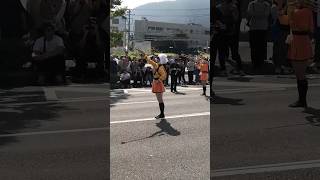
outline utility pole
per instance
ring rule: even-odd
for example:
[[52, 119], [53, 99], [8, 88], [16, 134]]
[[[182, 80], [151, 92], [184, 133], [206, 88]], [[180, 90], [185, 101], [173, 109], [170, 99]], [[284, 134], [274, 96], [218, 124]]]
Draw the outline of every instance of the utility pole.
[[129, 49], [130, 42], [130, 38], [131, 26], [131, 9], [128, 9], [128, 37], [127, 41], [128, 39], [127, 48]]

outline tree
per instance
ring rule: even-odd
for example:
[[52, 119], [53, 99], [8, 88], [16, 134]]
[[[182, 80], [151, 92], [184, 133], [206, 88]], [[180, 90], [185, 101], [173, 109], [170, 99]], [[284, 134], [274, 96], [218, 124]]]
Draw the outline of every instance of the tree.
[[111, 36], [110, 43], [111, 47], [114, 47], [122, 45], [122, 41], [123, 33], [121, 32], [112, 31], [110, 35]]
[[[111, 5], [110, 12], [111, 20], [113, 17], [122, 16], [126, 13], [127, 8], [122, 8], [120, 7], [122, 2], [121, 0], [111, 0]], [[111, 31], [110, 34], [110, 45], [111, 47], [115, 47], [121, 44], [122, 42], [123, 32]]]
[[110, 10], [111, 11], [110, 13], [112, 19], [112, 17], [123, 16], [125, 13], [127, 8], [122, 8], [120, 7], [122, 2], [121, 0], [111, 0], [111, 6]]

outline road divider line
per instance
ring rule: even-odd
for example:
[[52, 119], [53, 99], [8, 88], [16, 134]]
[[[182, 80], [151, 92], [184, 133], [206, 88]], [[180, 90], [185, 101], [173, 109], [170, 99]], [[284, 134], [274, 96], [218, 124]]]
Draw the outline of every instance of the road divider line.
[[21, 133], [5, 134], [0, 134], [0, 138], [11, 137], [28, 136], [37, 135], [41, 135], [58, 134], [71, 133], [88, 132], [101, 131], [105, 131], [109, 129], [109, 127], [103, 127], [101, 128], [95, 128], [77, 129], [64, 130], [48, 131], [30, 132]]
[[235, 168], [221, 169], [211, 171], [211, 177], [219, 177], [226, 176], [241, 175], [250, 174], [265, 173], [270, 172], [285, 171], [292, 170], [305, 169], [316, 168], [320, 168], [320, 160], [312, 160], [308, 161], [304, 161], [287, 163], [270, 164], [264, 165], [251, 166]]
[[159, 102], [157, 101], [139, 101], [141, 102], [137, 101], [139, 102], [131, 102], [117, 103], [109, 104], [112, 105], [124, 105], [139, 104], [152, 103]]
[[[188, 114], [178, 115], [168, 116], [164, 119], [172, 119], [183, 118], [192, 117], [205, 116], [209, 116], [210, 114], [210, 112], [203, 112], [199, 113]], [[127, 120], [115, 121], [111, 121], [110, 124], [117, 124], [130, 123], [137, 122], [150, 121], [154, 121], [157, 119], [153, 118], [143, 118], [141, 119], [135, 119]]]
[[45, 96], [48, 101], [54, 100], [58, 100], [57, 95], [56, 97], [55, 89], [51, 88], [47, 88], [43, 87], [43, 89]]
[[243, 88], [241, 89], [230, 89], [218, 90], [213, 90], [216, 92], [214, 93], [225, 94], [242, 93], [258, 92], [275, 91], [283, 91], [288, 89], [286, 88]]

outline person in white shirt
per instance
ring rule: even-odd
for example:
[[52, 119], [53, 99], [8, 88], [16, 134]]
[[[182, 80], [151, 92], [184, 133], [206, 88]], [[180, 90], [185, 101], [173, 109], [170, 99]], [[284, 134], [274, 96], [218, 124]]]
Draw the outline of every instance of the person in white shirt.
[[48, 77], [55, 77], [56, 82], [60, 84], [64, 82], [65, 63], [63, 54], [65, 47], [63, 41], [59, 36], [55, 35], [54, 27], [55, 26], [49, 23], [45, 23], [43, 27], [44, 31], [44, 35], [35, 41], [33, 48], [33, 63], [38, 74], [38, 84], [43, 85]]
[[254, 0], [249, 3], [248, 8], [248, 12], [247, 10], [248, 15], [247, 19], [249, 28], [250, 28], [249, 33], [249, 40], [251, 52], [251, 59], [253, 67], [253, 73], [255, 74], [259, 73], [263, 70], [263, 66], [264, 62], [267, 58], [267, 40], [268, 42], [267, 36], [269, 25], [269, 18], [271, 14], [271, 7], [267, 1], [265, 0]]

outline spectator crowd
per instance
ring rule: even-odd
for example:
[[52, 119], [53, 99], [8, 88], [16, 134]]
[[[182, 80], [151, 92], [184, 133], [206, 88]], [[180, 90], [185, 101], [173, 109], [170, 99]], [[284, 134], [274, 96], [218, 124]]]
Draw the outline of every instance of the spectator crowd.
[[[153, 75], [154, 71], [152, 66], [146, 62], [143, 58], [139, 57], [140, 58], [135, 57], [123, 56], [120, 57], [116, 56], [111, 56], [110, 70], [111, 70], [110, 79], [112, 84], [122, 88], [141, 87], [151, 87], [153, 79]], [[177, 57], [168, 57], [169, 61], [165, 66], [166, 71], [168, 75], [166, 80], [164, 82], [165, 87], [171, 85], [171, 92], [177, 92], [176, 86], [193, 85], [200, 85], [200, 72], [199, 67], [201, 59], [196, 56], [190, 55], [180, 55]], [[157, 57], [153, 55], [152, 59], [157, 61]]]
[[[213, 64], [217, 58], [220, 66], [219, 73], [222, 76], [228, 76], [229, 73], [236, 74], [245, 75], [245, 73], [252, 74], [262, 74], [267, 73], [266, 65], [271, 59], [274, 69], [273, 73], [280, 74], [290, 74], [294, 72], [291, 61], [292, 57], [288, 53], [290, 46], [288, 37], [292, 37], [293, 31], [293, 17], [297, 7], [297, 3], [303, 3], [303, 8], [309, 9], [312, 14], [312, 21], [309, 22], [305, 21], [300, 22], [306, 26], [312, 23], [312, 32], [309, 33], [310, 41], [314, 44], [315, 48], [313, 49], [314, 61], [309, 65], [308, 69], [312, 72], [319, 72], [320, 62], [320, 52], [319, 48], [320, 42], [319, 34], [320, 26], [320, 22], [319, 3], [312, 0], [252, 0], [246, 6], [243, 1], [237, 0], [223, 0], [216, 4], [213, 17]], [[241, 32], [240, 30], [241, 24], [246, 24], [245, 26], [249, 29], [248, 33], [250, 49], [251, 69], [244, 71], [243, 62], [239, 52], [239, 39]], [[272, 55], [268, 58], [268, 42], [272, 42], [273, 46]], [[226, 65], [227, 61], [235, 68], [228, 71]], [[305, 51], [306, 47], [300, 46]], [[245, 5], [246, 11], [243, 10]]]

